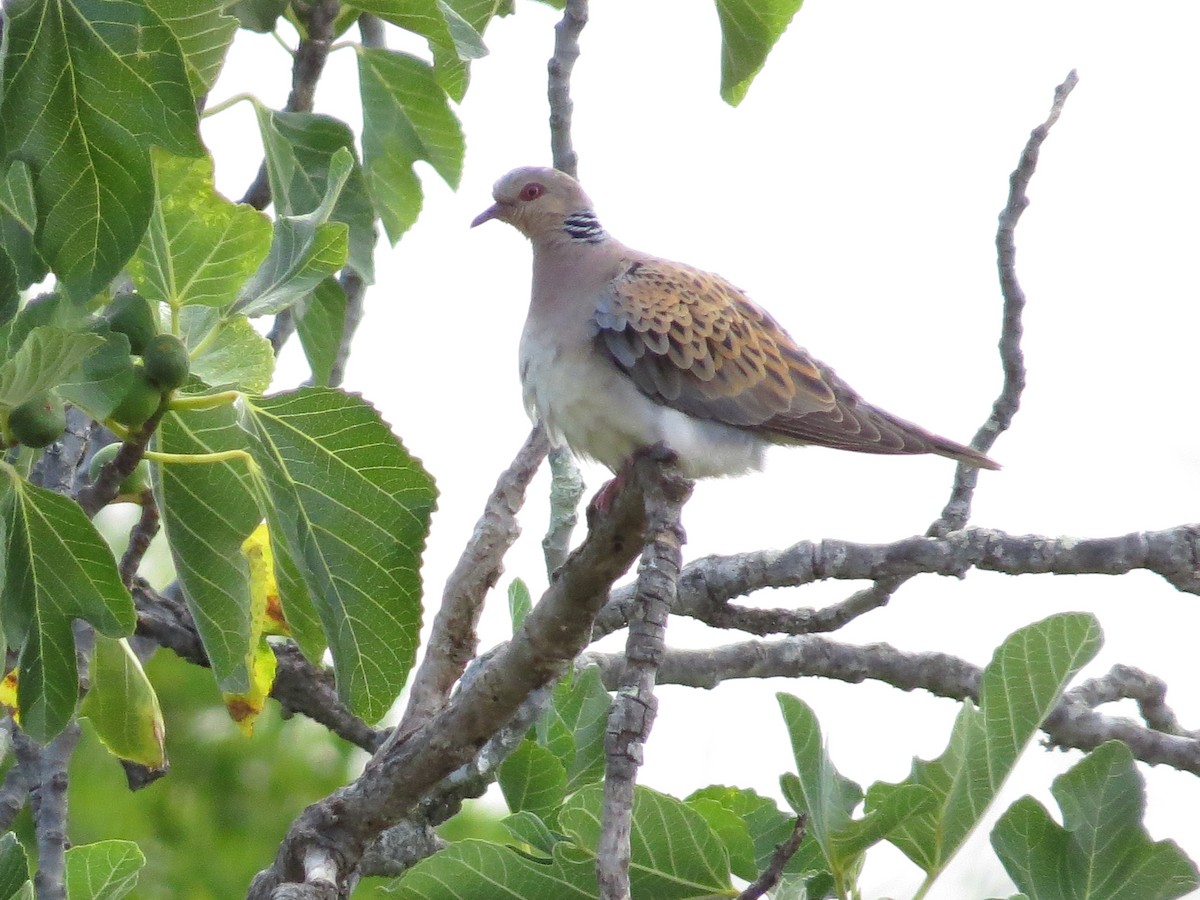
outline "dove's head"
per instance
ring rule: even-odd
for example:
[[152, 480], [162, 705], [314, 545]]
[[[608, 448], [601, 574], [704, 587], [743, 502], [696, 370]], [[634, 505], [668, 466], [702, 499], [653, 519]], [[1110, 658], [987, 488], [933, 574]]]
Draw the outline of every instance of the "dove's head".
[[555, 169], [540, 167], [523, 167], [511, 171], [498, 180], [493, 187], [494, 203], [472, 221], [472, 228], [494, 218], [510, 224], [534, 241], [551, 239], [563, 233], [565, 223], [569, 217], [585, 214], [591, 216], [591, 201], [578, 183], [568, 175]]

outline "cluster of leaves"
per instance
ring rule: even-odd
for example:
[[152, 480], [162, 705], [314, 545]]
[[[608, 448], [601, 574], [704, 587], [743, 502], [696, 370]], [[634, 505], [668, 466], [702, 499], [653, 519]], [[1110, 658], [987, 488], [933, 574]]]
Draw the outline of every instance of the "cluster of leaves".
[[[934, 761], [915, 761], [910, 777], [898, 784], [875, 783], [866, 790], [838, 773], [827, 752], [815, 713], [797, 696], [777, 696], [798, 768], [780, 779], [793, 814], [806, 816], [807, 839], [786, 865], [772, 898], [858, 897], [857, 879], [868, 849], [885, 839], [898, 848], [927, 875], [917, 896], [923, 896], [976, 827], [1067, 684], [1101, 647], [1099, 625], [1090, 614], [1059, 614], [1015, 632], [997, 649], [981, 680], [979, 705], [963, 703], [944, 753]], [[596, 669], [587, 669], [556, 686], [551, 708], [501, 768], [498, 779], [512, 814], [503, 821], [509, 841], [462, 840], [416, 866], [399, 883], [403, 896], [432, 900], [513, 896], [595, 897], [595, 854], [602, 807], [603, 741], [609, 701]], [[1141, 825], [1143, 784], [1126, 745], [1110, 741], [1055, 781], [1053, 791], [1063, 813], [1061, 826], [1033, 797], [1022, 797], [1003, 814], [991, 833], [993, 848], [1025, 898], [1178, 898], [1200, 886], [1197, 868], [1172, 841], [1152, 842]], [[638, 786], [633, 814], [631, 881], [634, 897], [708, 898], [737, 896], [732, 878], [753, 881], [791, 831], [795, 817], [751, 790], [711, 785], [682, 800]]]

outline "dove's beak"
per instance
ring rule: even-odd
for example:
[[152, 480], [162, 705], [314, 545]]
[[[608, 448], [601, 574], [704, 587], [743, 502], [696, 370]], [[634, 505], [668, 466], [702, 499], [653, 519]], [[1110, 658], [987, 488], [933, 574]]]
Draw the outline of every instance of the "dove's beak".
[[493, 219], [501, 218], [501, 206], [498, 201], [485, 210], [473, 219], [470, 226], [473, 228]]

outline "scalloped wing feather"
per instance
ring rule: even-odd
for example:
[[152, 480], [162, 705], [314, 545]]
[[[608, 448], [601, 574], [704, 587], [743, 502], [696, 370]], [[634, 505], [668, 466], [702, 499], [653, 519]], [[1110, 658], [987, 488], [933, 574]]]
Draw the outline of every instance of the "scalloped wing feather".
[[654, 258], [634, 261], [612, 281], [597, 305], [592, 322], [599, 348], [651, 399], [694, 416], [748, 429], [773, 442], [811, 444], [876, 453], [938, 453], [989, 468], [996, 465], [976, 451], [940, 437], [862, 401], [859, 395], [830, 369], [797, 345], [788, 333], [735, 286], [720, 276], [677, 263]]

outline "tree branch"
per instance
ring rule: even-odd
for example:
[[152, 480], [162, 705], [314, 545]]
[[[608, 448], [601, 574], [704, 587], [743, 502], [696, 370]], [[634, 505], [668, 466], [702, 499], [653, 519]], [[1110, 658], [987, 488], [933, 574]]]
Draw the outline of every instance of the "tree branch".
[[34, 880], [34, 889], [39, 900], [65, 900], [65, 852], [69, 844], [66, 832], [68, 767], [80, 734], [78, 722], [73, 719], [65, 729], [45, 746], [40, 745], [18, 729], [13, 731], [14, 749], [19, 765], [36, 774], [29, 796], [37, 843], [38, 867]]
[[142, 493], [139, 519], [130, 532], [128, 545], [122, 556], [118, 567], [122, 581], [127, 587], [131, 585], [143, 558], [160, 526], [159, 510], [150, 489], [146, 488]]
[[512, 463], [499, 478], [455, 568], [447, 580], [421, 664], [412, 679], [408, 706], [397, 730], [407, 735], [428, 721], [433, 714], [444, 706], [452, 688], [476, 653], [478, 642], [476, 628], [486, 595], [497, 582], [503, 570], [503, 558], [521, 532], [516, 516], [524, 503], [526, 490], [548, 450], [548, 441], [541, 427], [534, 427]]
[[[771, 641], [750, 641], [707, 650], [668, 650], [659, 669], [658, 682], [711, 689], [728, 679], [780, 677], [823, 677], [854, 684], [869, 680], [884, 682], [905, 691], [920, 690], [958, 701], [977, 698], [982, 669], [952, 655], [932, 652], [905, 652], [883, 643], [858, 646], [837, 642], [825, 637], [810, 635]], [[1097, 699], [1095, 689], [1087, 683], [1063, 696], [1042, 727], [1048, 738], [1048, 746], [1088, 751], [1111, 739], [1125, 741], [1136, 758], [1153, 765], [1162, 764], [1200, 776], [1200, 739], [1174, 725], [1170, 733], [1098, 713], [1089, 706]], [[625, 662], [620, 654], [585, 653], [576, 666], [598, 665], [605, 684], [612, 690], [619, 682]]]
[[588, 20], [588, 0], [566, 0], [562, 18], [555, 28], [554, 54], [548, 64], [548, 92], [552, 157], [554, 167], [572, 176], [577, 177], [578, 156], [573, 148], [571, 132], [573, 109], [573, 102], [570, 95], [570, 81], [573, 68], [580, 54], [579, 37]]
[[305, 881], [304, 859], [311, 853], [339, 860], [338, 883], [344, 886], [352, 876], [364, 850], [383, 830], [402, 820], [433, 786], [475, 756], [479, 749], [511, 719], [531, 693], [557, 679], [589, 639], [592, 618], [607, 597], [612, 582], [626, 570], [639, 551], [644, 527], [644, 497], [650, 483], [666, 475], [663, 465], [645, 458], [635, 467], [629, 483], [617, 495], [608, 514], [599, 517], [583, 543], [572, 554], [512, 640], [482, 665], [481, 670], [426, 724], [410, 735], [392, 735], [355, 782], [308, 807], [295, 821], [280, 846], [274, 864], [256, 878], [249, 892], [250, 900], [268, 900], [278, 886]]
[[[601, 830], [596, 855], [597, 878], [601, 900], [626, 900], [630, 895], [630, 842], [636, 778], [657, 710], [654, 686], [659, 662], [665, 650], [665, 632], [670, 611], [675, 601], [685, 536], [680, 521], [682, 506], [691, 495], [693, 484], [676, 473], [676, 477], [651, 484], [646, 494], [647, 541], [640, 564], [620, 686], [611, 706], [605, 738], [606, 766]], [[675, 461], [676, 455], [660, 443], [646, 452], [661, 459]]]
[[[938, 538], [915, 536], [887, 544], [863, 544], [832, 539], [814, 542], [803, 541], [781, 551], [769, 550], [703, 558], [687, 565], [681, 575], [679, 602], [673, 611], [721, 627], [734, 627], [756, 634], [780, 633], [801, 634], [833, 630], [861, 612], [855, 604], [874, 609], [870, 587], [860, 602], [853, 598], [823, 609], [750, 610], [729, 605], [729, 600], [766, 588], [793, 587], [827, 579], [883, 581], [924, 574], [963, 577], [972, 569], [1015, 575], [1044, 574], [1081, 574], [1120, 575], [1139, 569], [1157, 573], [1181, 592], [1200, 595], [1200, 524], [1185, 524], [1169, 529], [1101, 538], [1055, 538], [1039, 535], [1014, 536], [995, 529], [969, 528]], [[618, 589], [597, 618], [594, 635], [596, 639], [626, 624], [633, 595], [629, 586]]]

